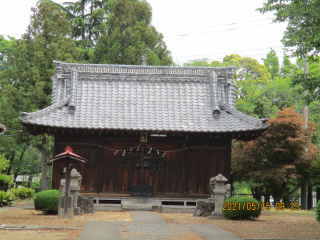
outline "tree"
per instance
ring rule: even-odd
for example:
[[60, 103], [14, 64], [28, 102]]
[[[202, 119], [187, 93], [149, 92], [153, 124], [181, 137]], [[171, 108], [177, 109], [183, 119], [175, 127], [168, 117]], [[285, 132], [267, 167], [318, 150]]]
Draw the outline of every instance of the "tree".
[[[47, 107], [51, 102], [51, 95], [52, 83], [51, 78], [55, 73], [55, 68], [53, 60], [72, 62], [79, 57], [74, 43], [71, 38], [71, 30], [69, 22], [65, 17], [63, 13], [58, 6], [50, 1], [41, 1], [36, 8], [32, 9], [33, 14], [26, 34], [24, 34], [21, 39], [14, 41], [12, 53], [9, 57], [9, 64], [11, 68], [4, 70], [1, 75], [0, 86], [1, 84], [0, 107], [0, 122], [4, 123], [8, 128], [20, 130], [21, 126], [18, 119], [20, 112], [32, 112]], [[10, 160], [11, 164], [19, 151], [20, 157], [30, 145], [30, 135], [21, 133], [15, 136], [10, 139], [10, 143], [4, 151], [7, 155], [9, 151]], [[42, 190], [47, 189], [47, 173], [45, 167], [42, 173]], [[45, 153], [42, 158], [42, 164], [46, 166], [46, 158]], [[42, 150], [48, 147], [45, 143], [41, 145]], [[14, 168], [9, 168], [9, 172]]]
[[136, 0], [114, 0], [110, 2], [110, 13], [107, 22], [107, 34], [103, 34], [98, 40], [98, 42], [94, 52], [93, 61], [95, 63], [117, 64], [138, 65], [170, 65], [173, 63], [169, 52], [163, 40], [163, 35], [156, 31], [155, 27], [151, 26], [152, 13], [150, 5], [144, 0], [140, 1]]
[[299, 70], [291, 77], [292, 81], [292, 86], [299, 86], [299, 94], [301, 94], [306, 90], [308, 91], [306, 96], [302, 98], [304, 100], [306, 104], [310, 104], [313, 101], [319, 101], [320, 99], [319, 88], [320, 82], [319, 77], [320, 79], [320, 59], [318, 56], [317, 60], [315, 60], [310, 64], [309, 65], [309, 73], [306, 75], [306, 79], [303, 70]]
[[106, 23], [107, 19], [108, 9], [108, 5], [107, 7], [108, 0], [79, 0], [76, 2], [66, 2], [61, 5], [63, 5], [62, 9], [67, 13], [66, 15], [71, 24], [72, 30], [72, 38], [76, 41], [76, 45], [83, 49], [90, 48], [94, 47], [96, 42], [101, 34], [105, 34], [107, 29]]
[[312, 51], [312, 55], [315, 56], [319, 53], [320, 49], [320, 38], [318, 34], [320, 30], [320, 14], [319, 10], [320, 6], [320, 0], [307, 1], [305, 0], [269, 0], [265, 3], [263, 3], [263, 7], [256, 9], [262, 13], [270, 12], [274, 12], [275, 17], [274, 22], [288, 22], [288, 24], [282, 40], [284, 46], [289, 47], [297, 47], [293, 52], [293, 54], [300, 57], [304, 57], [306, 53]]
[[266, 131], [263, 137], [260, 137], [256, 140], [248, 142], [237, 142], [232, 154], [232, 170], [242, 173], [242, 180], [252, 180], [257, 183], [261, 183], [269, 188], [270, 192], [275, 199], [275, 202], [279, 202], [282, 196], [287, 190], [288, 184], [291, 179], [302, 178], [306, 176], [306, 170], [313, 164], [313, 160], [317, 159], [317, 147], [311, 143], [311, 137], [315, 132], [315, 124], [309, 122], [309, 129], [304, 128], [301, 116], [294, 112], [294, 108], [284, 109], [279, 111], [275, 119], [271, 119], [267, 122], [270, 126]]
[[[15, 38], [13, 37], [9, 37], [9, 40], [5, 39], [5, 37], [1, 35], [0, 36], [0, 76], [3, 69], [7, 69], [9, 66], [7, 60], [8, 62], [8, 57], [12, 51], [14, 40], [15, 42]], [[1, 87], [0, 89], [0, 94], [1, 92]]]
[[279, 77], [279, 61], [276, 53], [271, 47], [271, 51], [267, 54], [267, 58], [263, 59], [264, 63], [264, 65], [268, 71], [271, 75], [271, 79], [273, 80]]
[[298, 68], [295, 64], [291, 63], [288, 56], [285, 54], [284, 53], [283, 62], [280, 71], [280, 75], [282, 78], [286, 78], [291, 76], [295, 74], [297, 72]]
[[226, 65], [218, 61], [216, 61], [214, 60], [210, 62], [209, 59], [205, 58], [201, 59], [199, 59], [191, 60], [186, 63], [182, 64], [185, 66], [191, 66], [208, 67], [223, 67]]

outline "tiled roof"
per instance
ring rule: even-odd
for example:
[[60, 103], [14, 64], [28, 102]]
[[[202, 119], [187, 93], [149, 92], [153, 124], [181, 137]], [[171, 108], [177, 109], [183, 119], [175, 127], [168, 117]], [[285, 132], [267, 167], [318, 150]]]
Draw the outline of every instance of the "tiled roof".
[[[232, 80], [232, 68], [206, 68], [184, 67], [162, 67], [74, 64], [57, 62], [57, 73], [53, 78], [53, 88], [52, 105], [47, 108], [34, 113], [23, 113], [20, 119], [25, 124], [53, 127], [76, 129], [160, 131], [195, 132], [239, 132], [266, 129], [265, 120], [257, 119], [248, 116], [235, 109], [235, 95], [234, 90], [235, 84]], [[221, 113], [216, 119], [213, 114], [214, 109]], [[75, 108], [74, 114], [69, 113], [71, 108]]]

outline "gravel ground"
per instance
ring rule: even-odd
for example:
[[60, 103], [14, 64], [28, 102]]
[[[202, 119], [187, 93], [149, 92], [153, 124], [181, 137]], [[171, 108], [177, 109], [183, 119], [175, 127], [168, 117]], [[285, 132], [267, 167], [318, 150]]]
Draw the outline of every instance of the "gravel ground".
[[126, 240], [143, 239], [149, 240], [162, 239], [204, 239], [187, 226], [179, 224], [172, 224], [166, 223], [157, 213], [151, 212], [133, 211], [129, 213], [134, 221], [133, 223], [124, 223], [120, 224], [120, 230], [122, 239]]
[[120, 226], [121, 235], [123, 240], [133, 240], [137, 239], [142, 240], [170, 239], [204, 239], [195, 233], [189, 228], [186, 226], [178, 224], [158, 223], [122, 223]]

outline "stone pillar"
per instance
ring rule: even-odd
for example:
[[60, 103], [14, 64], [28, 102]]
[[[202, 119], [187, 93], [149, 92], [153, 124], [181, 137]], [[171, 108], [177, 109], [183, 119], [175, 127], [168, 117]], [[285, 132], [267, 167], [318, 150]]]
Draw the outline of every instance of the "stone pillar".
[[227, 180], [228, 182], [228, 179], [223, 176], [224, 175], [218, 174], [217, 176], [212, 179], [215, 181], [215, 188], [213, 191], [215, 195], [215, 211], [210, 215], [215, 216], [222, 216], [222, 211], [224, 199], [225, 197], [226, 189], [224, 185]]

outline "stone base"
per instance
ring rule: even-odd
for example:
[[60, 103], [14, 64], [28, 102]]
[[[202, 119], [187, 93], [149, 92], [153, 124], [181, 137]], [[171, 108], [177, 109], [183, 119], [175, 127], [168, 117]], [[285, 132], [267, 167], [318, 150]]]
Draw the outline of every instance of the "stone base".
[[215, 216], [209, 216], [206, 218], [211, 219], [215, 219], [215, 220], [219, 219], [223, 220], [228, 219], [222, 215], [217, 215]]
[[78, 195], [78, 199], [77, 203], [79, 208], [81, 208], [82, 212], [85, 214], [95, 213], [95, 210], [93, 200], [92, 198], [84, 197], [80, 195]]
[[[60, 219], [64, 219], [64, 208], [59, 208], [58, 211], [58, 218]], [[74, 209], [72, 208], [68, 208], [68, 218], [69, 218], [73, 219], [74, 217]]]
[[196, 208], [195, 208], [193, 216], [197, 216], [197, 217], [201, 216], [206, 217], [206, 216], [210, 216], [211, 214], [215, 209], [215, 201], [214, 201], [211, 199], [204, 200], [200, 199], [202, 200], [197, 200], [196, 204]]
[[83, 212], [81, 212], [81, 208], [79, 207], [74, 207], [74, 215], [83, 215]]
[[[64, 219], [65, 200], [65, 196], [61, 196], [59, 197], [58, 210], [58, 218], [60, 219]], [[74, 216], [74, 210], [72, 206], [73, 200], [73, 196], [69, 196], [68, 207], [68, 218], [73, 218]]]
[[221, 212], [222, 213], [213, 211], [211, 214], [211, 216], [220, 216], [221, 217], [222, 216], [223, 218], [223, 213]]

